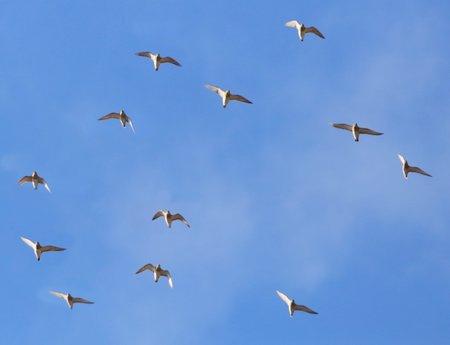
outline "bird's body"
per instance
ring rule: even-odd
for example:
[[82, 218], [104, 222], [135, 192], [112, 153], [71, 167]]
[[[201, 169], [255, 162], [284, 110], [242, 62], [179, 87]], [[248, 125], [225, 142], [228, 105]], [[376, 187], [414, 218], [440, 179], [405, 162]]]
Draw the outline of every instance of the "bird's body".
[[153, 272], [154, 280], [156, 284], [159, 280], [160, 276], [164, 276], [168, 278], [168, 282], [171, 288], [173, 288], [173, 281], [169, 272], [169, 271], [162, 269], [160, 265], [154, 266], [151, 264], [146, 264], [137, 271], [136, 274], [138, 274], [146, 270], [149, 270]]
[[252, 104], [252, 102], [244, 97], [240, 95], [236, 95], [231, 93], [230, 90], [222, 90], [221, 88], [214, 86], [206, 84], [205, 87], [212, 91], [216, 93], [221, 97], [222, 101], [223, 108], [226, 108], [230, 100], [234, 100], [246, 103]]
[[293, 299], [291, 299], [284, 294], [277, 290], [276, 291], [277, 293], [282, 300], [288, 305], [289, 311], [291, 318], [296, 310], [301, 311], [303, 311], [312, 314], [318, 314], [318, 313], [303, 305], [297, 305]]
[[122, 110], [118, 113], [113, 112], [106, 115], [98, 119], [99, 120], [103, 120], [116, 119], [120, 120], [122, 127], [125, 128], [127, 123], [129, 123], [131, 128], [133, 132], [135, 132], [131, 119], [125, 112], [126, 111]]
[[72, 309], [74, 304], [77, 303], [90, 304], [94, 304], [94, 302], [89, 301], [82, 298], [70, 296], [72, 295], [69, 293], [66, 294], [59, 292], [50, 291], [50, 293], [56, 296], [65, 300], [70, 309]]
[[302, 23], [297, 22], [299, 21], [293, 20], [291, 21], [290, 21], [285, 24], [286, 26], [296, 28], [299, 37], [301, 41], [303, 41], [306, 34], [309, 33], [313, 33], [323, 39], [325, 38], [323, 34], [316, 28], [314, 26], [308, 27], [307, 27]]
[[405, 178], [406, 180], [408, 177], [408, 173], [412, 172], [414, 173], [418, 173], [427, 176], [431, 177], [433, 176], [429, 174], [420, 168], [418, 167], [410, 166], [408, 163], [408, 162], [402, 155], [398, 154], [398, 156], [402, 164], [402, 171]]
[[167, 225], [170, 229], [173, 221], [178, 220], [190, 227], [190, 225], [187, 221], [181, 214], [177, 213], [173, 215], [171, 214], [169, 210], [158, 210], [152, 218], [152, 220], [154, 220], [162, 216], [164, 218]]
[[174, 59], [170, 57], [161, 57], [159, 53], [155, 54], [147, 51], [146, 52], [142, 52], [136, 53], [136, 55], [149, 58], [153, 61], [155, 71], [158, 71], [159, 67], [161, 63], [169, 63], [173, 64], [177, 66], [182, 66], [179, 62]]
[[355, 141], [359, 141], [359, 138], [360, 134], [379, 135], [383, 135], [383, 133], [377, 132], [373, 130], [366, 128], [359, 127], [357, 123], [355, 123], [351, 125], [339, 123], [333, 123], [332, 126], [336, 128], [347, 130], [352, 132]]
[[42, 184], [50, 193], [51, 191], [45, 179], [39, 176], [36, 171], [33, 171], [31, 176], [25, 176], [21, 178], [18, 182], [19, 185], [23, 185], [23, 184], [28, 182], [32, 183], [33, 187], [35, 190], [37, 189], [39, 184]]
[[34, 242], [24, 237], [21, 237], [21, 240], [30, 247], [32, 248], [35, 254], [37, 260], [40, 261], [40, 256], [41, 258], [42, 253], [46, 252], [55, 251], [63, 251], [66, 249], [54, 246], [49, 245], [45, 246], [43, 246], [38, 242]]

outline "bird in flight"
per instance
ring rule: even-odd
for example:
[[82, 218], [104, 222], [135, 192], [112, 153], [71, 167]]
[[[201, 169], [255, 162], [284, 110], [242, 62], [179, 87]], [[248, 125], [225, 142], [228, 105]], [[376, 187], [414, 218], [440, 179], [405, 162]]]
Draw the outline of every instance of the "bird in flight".
[[155, 283], [157, 283], [160, 277], [160, 276], [164, 276], [168, 278], [168, 282], [171, 288], [173, 288], [173, 281], [169, 271], [165, 270], [161, 268], [160, 264], [159, 263], [156, 267], [149, 263], [140, 268], [136, 273], [137, 274], [138, 274], [146, 270], [149, 270], [153, 272], [154, 278]]
[[128, 117], [124, 111], [125, 110], [121, 110], [120, 113], [117, 113], [113, 112], [102, 117], [97, 120], [119, 119], [123, 128], [125, 128], [127, 123], [129, 123], [131, 128], [134, 133], [135, 131], [130, 117]]
[[308, 33], [313, 33], [322, 38], [323, 39], [325, 38], [321, 32], [315, 27], [314, 26], [308, 27], [307, 27], [302, 23], [297, 22], [299, 21], [294, 20], [287, 22], [285, 25], [289, 27], [292, 27], [297, 29], [300, 40], [302, 41], [304, 40], [304, 36]]
[[355, 123], [352, 125], [337, 123], [333, 123], [332, 126], [336, 128], [343, 129], [349, 131], [351, 131], [353, 135], [355, 141], [359, 141], [359, 135], [361, 134], [378, 135], [382, 135], [384, 134], [367, 128], [365, 128], [359, 127], [357, 123]]
[[154, 220], [162, 216], [164, 218], [167, 225], [170, 229], [173, 221], [178, 220], [190, 227], [190, 225], [187, 221], [181, 214], [177, 213], [173, 215], [171, 214], [169, 210], [163, 211], [165, 210], [160, 210], [155, 213], [155, 214], [152, 219], [153, 220]]
[[31, 176], [25, 176], [21, 178], [18, 182], [19, 185], [23, 185], [24, 183], [31, 182], [35, 191], [38, 187], [38, 184], [42, 184], [50, 193], [51, 191], [49, 187], [44, 178], [40, 177], [35, 170], [32, 174]]
[[296, 301], [290, 299], [284, 294], [277, 290], [276, 291], [277, 293], [282, 300], [288, 305], [289, 311], [291, 318], [296, 310], [306, 312], [312, 314], [318, 314], [318, 313], [303, 305], [299, 305], [294, 302]]
[[408, 162], [402, 155], [398, 154], [398, 156], [402, 164], [402, 168], [403, 174], [406, 180], [408, 177], [408, 173], [412, 172], [414, 173], [418, 173], [427, 176], [431, 177], [433, 176], [429, 174], [420, 168], [418, 167], [410, 166], [408, 163]]
[[21, 237], [21, 240], [30, 247], [32, 248], [35, 254], [37, 260], [40, 261], [40, 256], [41, 258], [42, 253], [46, 252], [57, 251], [63, 251], [66, 249], [54, 246], [49, 245], [45, 246], [43, 246], [38, 242], [34, 242], [24, 237]]
[[155, 54], [147, 51], [145, 52], [140, 52], [136, 53], [136, 55], [149, 58], [153, 61], [155, 71], [158, 71], [159, 67], [161, 63], [169, 63], [173, 64], [177, 66], [182, 66], [179, 62], [174, 59], [170, 57], [161, 57], [159, 53]]
[[223, 90], [218, 87], [206, 84], [205, 87], [212, 91], [216, 93], [221, 97], [222, 101], [223, 108], [225, 108], [230, 100], [234, 100], [246, 103], [252, 104], [252, 102], [244, 97], [240, 95], [237, 95], [233, 94], [228, 90]]
[[90, 304], [94, 304], [94, 302], [89, 301], [82, 298], [70, 296], [72, 295], [69, 293], [66, 294], [59, 292], [50, 291], [50, 293], [56, 296], [65, 300], [71, 310], [73, 308], [73, 304], [78, 303]]

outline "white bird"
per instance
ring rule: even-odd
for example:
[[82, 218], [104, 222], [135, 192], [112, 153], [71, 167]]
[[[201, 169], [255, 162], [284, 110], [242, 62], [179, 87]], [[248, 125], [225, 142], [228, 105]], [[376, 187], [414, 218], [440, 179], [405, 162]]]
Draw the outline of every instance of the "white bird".
[[156, 284], [161, 276], [165, 276], [168, 278], [168, 282], [171, 288], [173, 288], [173, 281], [169, 271], [165, 270], [161, 268], [160, 264], [159, 263], [156, 267], [151, 264], [146, 264], [137, 271], [136, 274], [138, 274], [146, 270], [149, 270], [153, 272], [154, 280]]
[[333, 127], [351, 131], [353, 135], [355, 141], [359, 141], [359, 136], [360, 134], [379, 135], [383, 135], [383, 133], [377, 132], [373, 130], [366, 128], [359, 127], [357, 123], [355, 123], [352, 125], [337, 123], [333, 123], [332, 125]]
[[40, 261], [40, 256], [41, 258], [42, 253], [46, 252], [57, 251], [63, 251], [67, 249], [63, 248], [49, 245], [45, 246], [43, 246], [38, 242], [34, 242], [24, 237], [20, 237], [22, 241], [32, 248], [35, 254], [37, 260]]
[[292, 300], [290, 299], [284, 294], [277, 290], [276, 291], [277, 293], [282, 300], [288, 305], [289, 311], [290, 316], [292, 317], [294, 313], [294, 311], [298, 310], [299, 311], [303, 311], [312, 314], [318, 314], [318, 313], [314, 311], [303, 305], [297, 305], [293, 299]]
[[408, 177], [408, 173], [412, 172], [421, 174], [427, 176], [431, 177], [433, 176], [429, 174], [423, 170], [418, 167], [410, 166], [408, 163], [408, 162], [402, 155], [398, 154], [398, 156], [402, 164], [402, 168], [403, 174], [406, 180]]
[[73, 308], [73, 304], [75, 303], [94, 304], [94, 302], [89, 301], [82, 298], [76, 297], [71, 296], [70, 293], [65, 294], [60, 292], [58, 292], [50, 291], [50, 293], [56, 296], [65, 300], [71, 310]]
[[38, 184], [42, 184], [50, 193], [51, 191], [49, 187], [44, 178], [40, 177], [37, 173], [36, 171], [33, 171], [31, 176], [25, 176], [21, 178], [18, 182], [19, 185], [23, 185], [24, 183], [31, 182], [35, 191], [38, 187]]
[[304, 40], [304, 36], [308, 33], [313, 33], [322, 38], [323, 39], [325, 38], [321, 32], [316, 28], [314, 26], [310, 27], [307, 27], [302, 23], [297, 22], [299, 21], [294, 20], [287, 22], [285, 25], [289, 27], [292, 27], [297, 29], [300, 40], [302, 41]]
[[159, 53], [155, 54], [147, 51], [145, 52], [140, 52], [136, 53], [136, 55], [149, 58], [153, 61], [155, 71], [158, 71], [159, 67], [161, 63], [169, 63], [173, 64], [177, 66], [182, 66], [179, 62], [174, 59], [170, 57], [161, 57]]
[[223, 108], [225, 108], [230, 100], [234, 100], [246, 103], [252, 104], [252, 102], [244, 97], [240, 95], [237, 95], [233, 94], [228, 90], [223, 90], [218, 87], [206, 84], [205, 87], [212, 91], [216, 93], [221, 97], [222, 101]]
[[123, 128], [125, 128], [127, 123], [129, 123], [131, 128], [133, 132], [135, 132], [131, 119], [129, 116], [127, 116], [123, 109], [122, 111], [121, 109], [120, 113], [117, 113], [113, 112], [102, 117], [97, 120], [119, 119]]
[[190, 227], [190, 225], [188, 222], [181, 214], [177, 213], [173, 215], [171, 214], [169, 210], [163, 211], [165, 210], [160, 210], [155, 213], [155, 214], [152, 219], [153, 220], [154, 220], [162, 216], [164, 218], [167, 225], [170, 229], [173, 221], [178, 220]]

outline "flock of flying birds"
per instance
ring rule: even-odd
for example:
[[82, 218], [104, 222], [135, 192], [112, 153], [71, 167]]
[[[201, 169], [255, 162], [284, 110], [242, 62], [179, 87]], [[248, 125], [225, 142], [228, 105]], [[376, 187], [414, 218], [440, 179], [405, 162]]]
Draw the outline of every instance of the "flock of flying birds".
[[[231, 100], [252, 104], [250, 100], [240, 95], [231, 93], [230, 90], [224, 90], [218, 87], [206, 84], [206, 88], [218, 94], [221, 98], [223, 108], [226, 108], [228, 104]], [[360, 134], [374, 135], [378, 136], [384, 134], [368, 128], [359, 127], [357, 123], [351, 125], [340, 123], [332, 123], [333, 127], [345, 130], [352, 132], [354, 140], [358, 143]], [[136, 274], [149, 270], [153, 273], [154, 281], [158, 282], [160, 277], [163, 276], [167, 278], [170, 287], [173, 288], [173, 281], [169, 271], [162, 268], [160, 264], [155, 265], [148, 263], [141, 267]], [[36, 258], [39, 262], [42, 254], [46, 252], [60, 251], [64, 251], [65, 248], [49, 245], [42, 246], [39, 242], [34, 242], [22, 236], [21, 238], [23, 242], [33, 249]], [[307, 27], [303, 24], [295, 20], [285, 23], [286, 26], [295, 28], [301, 41], [303, 41], [306, 34], [312, 33], [323, 39], [326, 37], [315, 27]], [[162, 63], [170, 63], [177, 66], [182, 66], [179, 62], [170, 57], [161, 57], [159, 53], [157, 55], [147, 51], [136, 53], [136, 55], [149, 58], [153, 63], [156, 72]], [[301, 311], [312, 314], [318, 314], [317, 312], [303, 305], [296, 304], [294, 299], [291, 299], [280, 291], [276, 290], [277, 295], [288, 305], [290, 317], [292, 317], [295, 311]], [[168, 228], [171, 228], [172, 222], [178, 220], [190, 227], [188, 221], [179, 213], [173, 214], [168, 210], [158, 210], [153, 217], [152, 220], [163, 217]], [[134, 133], [135, 131], [131, 119], [122, 109], [119, 113], [113, 112], [99, 118], [98, 120], [105, 120], [116, 119], [120, 121], [121, 125], [125, 128], [128, 122]], [[31, 176], [25, 176], [18, 181], [20, 185], [30, 182], [35, 190], [41, 183], [50, 193], [51, 191], [45, 179], [40, 177], [35, 170]], [[50, 291], [50, 293], [65, 300], [68, 306], [72, 309], [75, 303], [93, 304], [95, 303], [79, 297], [74, 297], [69, 293], [65, 293]], [[409, 173], [417, 173], [431, 177], [431, 175], [418, 167], [410, 166], [407, 161], [402, 155], [397, 154], [402, 164], [402, 171], [406, 180]]]

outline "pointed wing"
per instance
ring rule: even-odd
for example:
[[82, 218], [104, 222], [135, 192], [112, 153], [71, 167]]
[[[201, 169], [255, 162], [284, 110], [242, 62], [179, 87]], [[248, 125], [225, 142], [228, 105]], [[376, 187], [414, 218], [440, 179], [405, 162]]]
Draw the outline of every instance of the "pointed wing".
[[117, 119], [120, 119], [120, 114], [114, 112], [109, 114], [108, 114], [98, 119], [99, 120]]
[[67, 249], [65, 248], [63, 248], [49, 245], [47, 246], [42, 246], [41, 248], [41, 252], [60, 251], [63, 251]]
[[352, 131], [352, 126], [351, 126], [347, 124], [335, 123], [333, 123], [332, 126], [336, 128], [342, 129], [350, 131]]
[[240, 95], [235, 95], [231, 94], [230, 96], [230, 100], [234, 100], [243, 102], [247, 103], [252, 104], [252, 102], [244, 97]]
[[366, 128], [359, 128], [360, 135], [361, 134], [378, 135], [383, 135], [383, 133], [379, 132]]
[[22, 241], [28, 245], [30, 247], [34, 249], [35, 247], [36, 243], [35, 243], [28, 239], [24, 237], [20, 237]]
[[220, 91], [224, 91], [219, 88], [218, 87], [206, 84], [205, 87], [210, 90], [220, 95]]
[[423, 170], [418, 167], [409, 167], [409, 172], [413, 172], [421, 174], [427, 176], [431, 177], [433, 176], [429, 174]]
[[298, 21], [294, 20], [293, 20], [291, 21], [290, 21], [286, 23], [285, 22], [285, 26], [292, 27], [296, 28], [299, 24], [300, 25]]
[[31, 182], [32, 180], [31, 176], [25, 176], [21, 178], [18, 182], [19, 185], [22, 185], [27, 182]]
[[153, 220], [154, 220], [162, 216], [164, 216], [163, 212], [161, 211], [163, 210], [160, 210], [156, 212], [152, 219]]
[[177, 66], [181, 66], [181, 64], [177, 61], [174, 59], [170, 57], [164, 57], [160, 59], [160, 63], [169, 63], [173, 64]]
[[406, 164], [407, 161], [406, 160], [402, 155], [398, 154], [398, 157], [403, 165]]
[[289, 306], [291, 302], [291, 301], [286, 295], [281, 292], [277, 290], [276, 291], [277, 293], [282, 300]]
[[305, 33], [313, 33], [315, 34], [323, 39], [325, 39], [325, 37], [323, 35], [316, 27], [312, 26], [312, 27], [305, 28]]
[[169, 272], [170, 271], [165, 270], [161, 270], [160, 273], [162, 276], [166, 276], [168, 279], [169, 284], [172, 289], [173, 287], [173, 281], [171, 276]]
[[43, 184], [43, 185], [51, 194], [51, 191], [48, 185], [45, 180], [46, 179], [40, 178], [39, 178], [38, 182], [42, 184]]
[[318, 313], [303, 305], [295, 305], [294, 310], [296, 310], [306, 312], [312, 314], [318, 314]]
[[155, 271], [155, 267], [151, 264], [146, 264], [137, 271], [136, 274], [140, 273], [146, 270], [149, 270], [153, 272]]
[[147, 57], [151, 59], [151, 54], [153, 53], [146, 51], [145, 52], [141, 52], [135, 53], [135, 55], [145, 57]]
[[130, 118], [128, 117], [127, 123], [128, 122], [129, 123], [131, 128], [134, 134], [135, 132], [135, 130], [132, 122]]
[[69, 295], [60, 292], [48, 291], [55, 296], [56, 296], [63, 299], [67, 299], [67, 296]]
[[190, 225], [187, 221], [181, 214], [177, 213], [178, 214], [174, 214], [171, 218], [172, 218], [172, 221], [179, 220], [185, 224], [189, 227], [190, 227]]
[[77, 297], [74, 297], [72, 300], [73, 303], [79, 303], [90, 304], [94, 304], [94, 302], [89, 301], [85, 299]]

